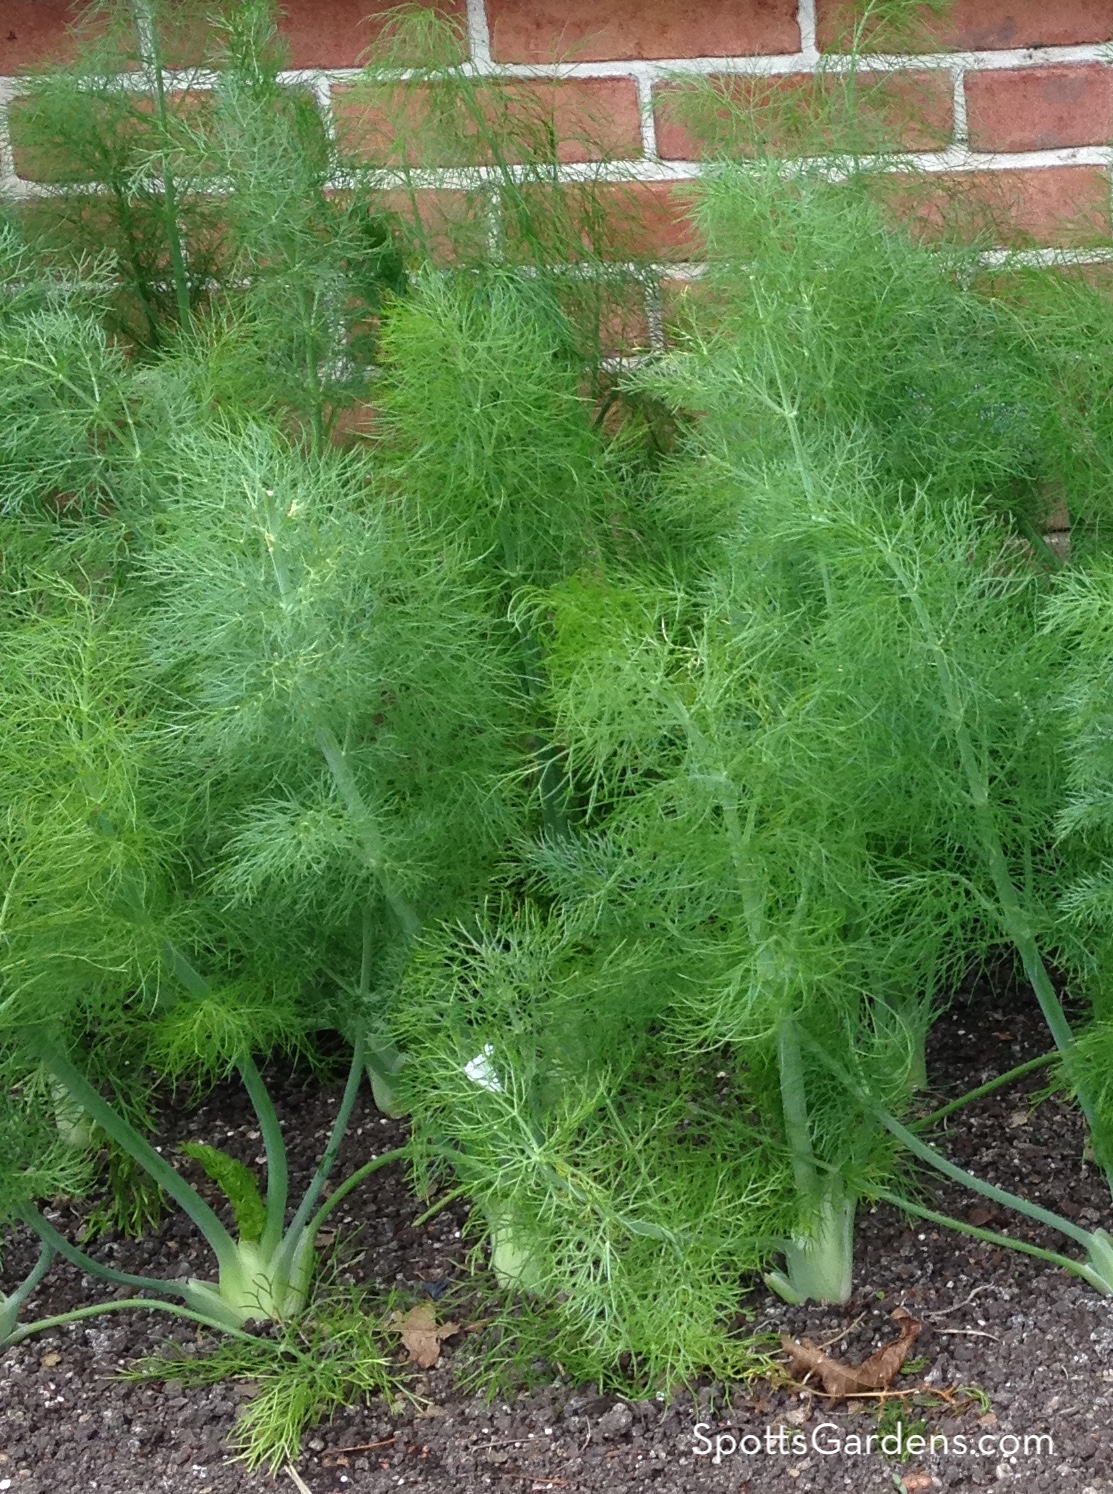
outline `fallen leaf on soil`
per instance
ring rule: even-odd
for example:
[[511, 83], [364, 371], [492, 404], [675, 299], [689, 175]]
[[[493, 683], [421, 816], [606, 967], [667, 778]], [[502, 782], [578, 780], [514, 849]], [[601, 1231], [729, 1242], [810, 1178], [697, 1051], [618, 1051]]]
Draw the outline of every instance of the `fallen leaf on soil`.
[[903, 1308], [897, 1308], [892, 1315], [900, 1330], [900, 1338], [878, 1350], [859, 1365], [849, 1365], [824, 1353], [809, 1340], [796, 1341], [786, 1334], [782, 1336], [782, 1346], [789, 1356], [793, 1374], [813, 1374], [818, 1377], [828, 1395], [839, 1397], [888, 1389], [901, 1368], [922, 1328], [922, 1323]]
[[978, 1204], [969, 1210], [966, 1217], [968, 1222], [976, 1227], [983, 1227], [996, 1219], [998, 1211], [992, 1206], [985, 1204]]
[[391, 1315], [390, 1326], [398, 1330], [411, 1361], [422, 1368], [429, 1368], [435, 1365], [440, 1357], [442, 1341], [459, 1332], [459, 1325], [451, 1322], [438, 1325], [436, 1321], [436, 1311], [432, 1302], [418, 1304], [404, 1315], [396, 1313]]

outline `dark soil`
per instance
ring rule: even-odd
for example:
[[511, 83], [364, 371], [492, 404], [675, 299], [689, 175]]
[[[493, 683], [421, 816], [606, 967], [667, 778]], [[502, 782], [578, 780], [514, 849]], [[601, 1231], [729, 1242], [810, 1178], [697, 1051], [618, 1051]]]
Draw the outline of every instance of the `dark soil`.
[[[104, 1491], [108, 1494], [240, 1494], [273, 1486], [290, 1494], [379, 1494], [410, 1486], [439, 1494], [515, 1491], [700, 1491], [970, 1489], [993, 1485], [1076, 1494], [1113, 1492], [1113, 1303], [1051, 1265], [903, 1218], [884, 1205], [859, 1219], [855, 1298], [846, 1309], [792, 1308], [762, 1291], [740, 1304], [756, 1312], [755, 1327], [835, 1341], [829, 1351], [856, 1363], [897, 1332], [888, 1315], [901, 1304], [925, 1323], [915, 1351], [924, 1361], [899, 1381], [910, 1393], [885, 1412], [889, 1428], [904, 1406], [905, 1435], [946, 1436], [949, 1444], [902, 1459], [863, 1449], [878, 1432], [876, 1401], [835, 1407], [811, 1393], [760, 1386], [733, 1392], [711, 1385], [664, 1402], [623, 1400], [557, 1379], [500, 1404], [454, 1388], [466, 1341], [449, 1341], [440, 1365], [411, 1384], [426, 1406], [393, 1413], [382, 1403], [354, 1406], [311, 1433], [295, 1475], [248, 1475], [225, 1446], [246, 1386], [224, 1384], [211, 1389], [120, 1381], [116, 1374], [153, 1346], [197, 1342], [192, 1328], [152, 1314], [111, 1315], [30, 1339], [0, 1360], [0, 1490], [34, 1494]], [[955, 1116], [942, 1142], [949, 1155], [967, 1168], [1089, 1225], [1111, 1222], [1108, 1191], [1093, 1167], [1083, 1164], [1081, 1130], [1073, 1110], [1053, 1099], [1031, 1108], [1046, 1076], [1041, 1072]], [[444, 1283], [466, 1280], [462, 1205], [416, 1230], [411, 1223], [421, 1212], [397, 1166], [374, 1179], [341, 1210], [341, 1230], [354, 1231], [353, 1278], [438, 1297]], [[961, 1092], [1047, 1048], [1040, 1017], [1022, 993], [1002, 982], [994, 996], [981, 989], [956, 1004], [935, 1028], [928, 1065], [941, 1097]], [[338, 1095], [287, 1074], [279, 1110], [293, 1144], [293, 1181], [307, 1177], [322, 1146]], [[170, 1217], [155, 1238], [95, 1245], [126, 1270], [164, 1272], [171, 1258], [182, 1276], [210, 1272], [191, 1227]], [[189, 1134], [254, 1161], [260, 1144], [240, 1093], [222, 1089], [165, 1139]], [[944, 1186], [930, 1195], [941, 1210], [1062, 1250], [1058, 1237], [1006, 1214], [991, 1217], [971, 1195]], [[345, 1151], [348, 1167], [401, 1142], [402, 1128], [379, 1117], [367, 1099], [355, 1118]], [[38, 1296], [35, 1315], [65, 1310], [98, 1296], [103, 1289], [64, 1264], [54, 1270]], [[5, 1279], [14, 1278], [32, 1259], [29, 1241], [16, 1238], [4, 1260]], [[77, 1228], [77, 1218], [62, 1210], [52, 1215], [63, 1229]]]

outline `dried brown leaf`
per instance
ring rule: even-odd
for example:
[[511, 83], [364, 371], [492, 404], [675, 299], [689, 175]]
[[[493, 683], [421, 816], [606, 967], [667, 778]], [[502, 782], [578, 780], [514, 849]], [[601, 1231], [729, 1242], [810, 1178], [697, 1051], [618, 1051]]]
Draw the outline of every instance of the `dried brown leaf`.
[[828, 1395], [838, 1397], [887, 1390], [903, 1365], [923, 1325], [903, 1308], [897, 1308], [891, 1317], [899, 1324], [900, 1334], [898, 1339], [878, 1350], [859, 1365], [851, 1365], [828, 1355], [807, 1339], [796, 1341], [788, 1335], [782, 1335], [782, 1346], [788, 1354], [792, 1371], [797, 1375], [816, 1375]]
[[405, 1314], [394, 1313], [391, 1317], [389, 1325], [397, 1330], [412, 1362], [422, 1368], [430, 1368], [436, 1364], [440, 1357], [442, 1342], [460, 1331], [458, 1324], [451, 1322], [437, 1325], [435, 1306], [430, 1302], [418, 1304]]

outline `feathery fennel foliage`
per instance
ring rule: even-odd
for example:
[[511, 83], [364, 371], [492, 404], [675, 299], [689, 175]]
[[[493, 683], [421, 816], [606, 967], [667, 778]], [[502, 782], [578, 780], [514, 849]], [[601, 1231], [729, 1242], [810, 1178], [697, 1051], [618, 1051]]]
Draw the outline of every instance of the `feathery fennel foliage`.
[[[327, 1166], [284, 1235], [285, 1183], [280, 1137], [250, 1056], [274, 1041], [336, 1023], [352, 1031], [361, 1072], [374, 985], [385, 990], [419, 923], [413, 896], [428, 889], [431, 907], [448, 906], [499, 841], [505, 796], [496, 787], [508, 760], [500, 729], [514, 691], [470, 584], [454, 578], [450, 543], [422, 532], [370, 487], [357, 459], [301, 454], [275, 430], [249, 424], [236, 431], [179, 401], [173, 437], [137, 423], [134, 463], [114, 495], [137, 527], [117, 597], [106, 583], [17, 589], [6, 598], [5, 738], [8, 785], [5, 1014], [15, 1067], [42, 1064], [62, 1091], [192, 1214], [213, 1243], [222, 1270], [219, 1292], [187, 1284], [186, 1302], [220, 1322], [289, 1311], [304, 1299], [312, 1262], [313, 1209]], [[66, 1054], [101, 1039], [114, 1022], [131, 1033], [128, 1063], [209, 1079], [238, 1066], [262, 1112], [271, 1174], [265, 1239], [235, 1242], [125, 1119], [99, 1096]], [[148, 415], [164, 412], [181, 382], [148, 377]], [[39, 1215], [28, 1215], [51, 1249], [67, 1248]], [[256, 908], [263, 892], [269, 904], [265, 925]]]
[[[440, 1021], [428, 975], [410, 989], [401, 1021], [416, 1054], [417, 1126], [429, 1140], [448, 1129], [453, 1163], [488, 1211], [496, 1272], [560, 1297], [571, 1317], [592, 1273], [553, 1274], [554, 1227], [512, 1204], [522, 1125], [555, 1209], [562, 1172], [548, 1149], [586, 1105], [603, 1115], [589, 1076], [604, 1073], [607, 1095], [633, 1098], [638, 1080], [608, 1065], [624, 1032], [633, 1052], [699, 1053], [724, 1066], [779, 1153], [776, 1211], [765, 1198], [730, 1215], [755, 1260], [782, 1246], [787, 1268], [769, 1278], [789, 1296], [847, 1297], [854, 1199], [886, 1185], [901, 1109], [921, 1074], [925, 1028], [962, 966], [1004, 939], [1016, 944], [1062, 1048], [1073, 1044], [1036, 941], [1073, 958], [1071, 940], [1054, 928], [1050, 892], [1060, 864], [1051, 836], [1061, 763], [1060, 731], [1049, 699], [1062, 651], [1036, 624], [1043, 581], [1009, 528], [1034, 515], [1062, 449], [1057, 415], [1034, 429], [1027, 410], [1053, 408], [1057, 348], [1038, 349], [1010, 311], [968, 289], [965, 255], [932, 256], [886, 226], [864, 189], [804, 180], [787, 186], [762, 171], [714, 176], [701, 208], [716, 266], [706, 315], [681, 350], [634, 377], [664, 405], [700, 413], [652, 495], [655, 536], [675, 535], [672, 566], [618, 554], [603, 539], [565, 581], [520, 588], [511, 616], [543, 653], [542, 706], [568, 781], [565, 828], [518, 854], [536, 909], [515, 905], [488, 927], [433, 944], [441, 986], [461, 981], [459, 1034]], [[553, 942], [575, 937], [574, 1028], [596, 1042], [567, 1039], [571, 1074], [546, 1042], [564, 1031], [548, 997]], [[1106, 1281], [1102, 1240], [1082, 1233], [1088, 1279]], [[485, 1011], [522, 989], [500, 1024]], [[529, 473], [511, 471], [517, 493], [529, 492]], [[607, 1144], [624, 1155], [612, 1120]]]
[[331, 1281], [320, 1293], [308, 1315], [280, 1329], [273, 1338], [225, 1338], [210, 1353], [187, 1355], [171, 1352], [142, 1360], [127, 1373], [131, 1379], [160, 1381], [172, 1378], [189, 1385], [208, 1385], [231, 1381], [250, 1382], [256, 1389], [238, 1419], [230, 1442], [251, 1472], [264, 1467], [275, 1472], [300, 1458], [305, 1433], [347, 1405], [379, 1395], [391, 1400], [396, 1393], [395, 1374], [386, 1350], [388, 1332], [380, 1305], [366, 1290], [337, 1288]]
[[[543, 281], [559, 302], [578, 355], [577, 368], [594, 389], [603, 381], [602, 361], [638, 330], [645, 314], [644, 290], [658, 285], [638, 199], [609, 176], [605, 120], [598, 132], [589, 116], [579, 130], [584, 165], [574, 185], [562, 179], [568, 125], [555, 117], [554, 100], [529, 81], [484, 76], [468, 65], [464, 22], [423, 4], [403, 4], [392, 11], [356, 85], [344, 97], [338, 134], [382, 184], [418, 261], [451, 266], [459, 277], [507, 264]], [[421, 177], [426, 167], [443, 165], [457, 171], [451, 192], [431, 191]]]
[[992, 510], [1042, 519], [1047, 511], [1046, 485], [1061, 480], [1070, 442], [1062, 426], [1046, 327], [1028, 327], [1015, 308], [976, 289], [977, 248], [948, 239], [928, 250], [891, 222], [877, 200], [874, 178], [864, 172], [836, 184], [808, 172], [786, 182], [773, 163], [756, 163], [751, 167], [723, 166], [710, 177], [697, 211], [715, 269], [710, 308], [719, 337], [730, 339], [749, 384], [737, 390], [734, 440], [757, 453], [788, 444], [788, 428], [760, 392], [774, 383], [770, 361], [775, 354], [784, 383], [784, 400], [809, 428], [824, 429], [835, 443], [848, 435], [868, 442], [877, 480], [892, 486], [926, 483], [937, 496], [973, 494]]
[[759, 1211], [766, 1229], [777, 1216], [782, 1182], [777, 1159], [757, 1125], [748, 1128], [717, 1110], [713, 1078], [660, 1045], [649, 1030], [655, 972], [646, 958], [637, 963], [613, 943], [528, 907], [425, 941], [409, 968], [396, 1030], [412, 1059], [401, 1077], [414, 1117], [417, 1157], [434, 1170], [450, 1165], [484, 1212], [498, 1281], [553, 1303], [554, 1331], [579, 1344], [592, 1376], [612, 1374], [623, 1353], [635, 1351], [645, 1383], [673, 1383], [709, 1363], [736, 1374], [749, 1350], [722, 1341], [719, 1324], [733, 1313], [739, 1271], [756, 1267], [763, 1254], [749, 1227], [748, 1210]]
[[186, 327], [204, 297], [215, 266], [216, 216], [211, 198], [197, 188], [191, 148], [206, 95], [195, 81], [204, 68], [208, 10], [199, 4], [149, 0], [136, 7], [124, 0], [95, 0], [76, 22], [75, 60], [33, 74], [14, 117], [14, 137], [35, 175], [54, 188], [27, 216], [38, 250], [61, 261], [110, 253], [122, 280], [110, 301], [109, 328], [153, 351], [164, 345], [174, 326]]
[[[796, 214], [805, 222], [804, 242], [837, 244], [850, 225], [882, 234], [882, 224], [858, 194], [803, 180], [772, 202], [765, 173], [757, 172], [757, 187], [730, 170], [714, 181], [703, 206], [710, 238], [723, 248], [725, 299], [709, 332], [696, 328], [689, 350], [648, 374], [658, 392], [704, 412], [698, 435], [703, 463], [681, 480], [727, 520], [732, 497], [740, 506], [742, 534], [759, 530], [758, 555], [739, 569], [751, 588], [761, 567], [781, 581], [789, 567], [845, 628], [831, 654], [837, 672], [809, 702], [809, 727], [842, 698], [853, 712], [840, 749], [866, 783], [856, 788], [869, 830], [871, 862], [907, 898], [904, 928], [931, 929], [950, 966], [1005, 938], [1021, 958], [1058, 1047], [1069, 1057], [1075, 1041], [1045, 967], [1040, 944], [1069, 964], [1080, 953], [1069, 933], [1053, 925], [1054, 884], [1061, 862], [1051, 835], [1062, 769], [1062, 739], [1052, 700], [1063, 648], [1037, 625], [1039, 596], [1047, 584], [1003, 525], [994, 475], [1015, 460], [1013, 424], [981, 406], [977, 439], [961, 440], [947, 426], [964, 401], [952, 397], [934, 421], [926, 408], [920, 455], [885, 412], [884, 384], [855, 362], [854, 343], [831, 317], [847, 277], [818, 296], [809, 255], [797, 257]], [[855, 296], [855, 320], [913, 317], [914, 329], [932, 330], [920, 304], [922, 289], [893, 275], [882, 288]], [[1055, 472], [1063, 435], [1057, 417], [1027, 432], [1032, 472]], [[784, 473], [797, 490], [797, 513], [786, 531], [753, 490], [771, 486], [770, 473]], [[1034, 388], [1056, 389], [1058, 352], [1054, 326], [1037, 358], [1024, 354]], [[773, 626], [770, 653], [786, 640], [816, 642], [806, 597], [793, 609], [794, 629]], [[898, 983], [909, 997], [930, 972], [930, 939]], [[1108, 1277], [1101, 1240], [1082, 1237], [1098, 1281]], [[933, 450], [940, 434], [960, 454], [961, 480]], [[940, 280], [937, 295], [957, 309], [965, 294], [960, 282]], [[753, 611], [784, 619], [786, 607], [767, 594]], [[792, 746], [778, 742], [776, 771], [792, 763]], [[898, 389], [914, 394], [916, 385], [897, 360]], [[814, 745], [806, 757], [811, 784], [822, 756]], [[926, 257], [898, 240], [888, 256]], [[834, 444], [838, 458], [833, 468], [815, 459]], [[1081, 1093], [1084, 1110], [1095, 1121], [1094, 1094]], [[884, 327], [874, 337], [885, 374]], [[829, 801], [848, 806], [844, 789]], [[735, 314], [728, 298], [744, 294]]]
[[[728, 1331], [753, 1272], [792, 1300], [849, 1298], [856, 1203], [896, 1194], [899, 1150], [1065, 1233], [1087, 1257], [1043, 1256], [1110, 1290], [1112, 1249], [1105, 1231], [1088, 1232], [960, 1172], [901, 1120], [924, 1081], [924, 1034], [964, 968], [1011, 940], [1032, 982], [1104, 1160], [1109, 1145], [1104, 720], [1106, 582], [1100, 560], [1074, 582], [1048, 571], [1039, 522], [1064, 495], [1099, 555], [1108, 483], [1107, 311], [1097, 293], [1020, 277], [999, 293], [957, 244], [928, 250], [888, 217], [856, 136], [839, 183], [773, 165], [774, 136], [708, 175], [697, 206], [712, 268], [670, 352], [604, 393], [606, 322], [640, 286], [601, 173], [575, 194], [558, 181], [558, 142], [535, 96], [472, 74], [451, 23], [400, 11], [330, 136], [310, 99], [286, 83], [271, 9], [257, 2], [210, 17], [199, 49], [179, 55], [161, 5], [126, 39], [153, 92], [143, 104], [99, 54], [35, 86], [25, 128], [70, 130], [107, 173], [116, 257], [52, 279], [12, 232], [0, 240], [2, 907], [0, 1202], [40, 1234], [41, 1262], [0, 1310], [3, 1337], [56, 1252], [228, 1332], [231, 1369], [247, 1322], [278, 1319], [290, 1344], [313, 1346], [329, 1311], [309, 1308], [322, 1194], [367, 1064], [381, 1104], [413, 1110], [412, 1155], [427, 1175], [456, 1174], [501, 1284], [524, 1293], [584, 1375], [655, 1386], [754, 1366], [754, 1347]], [[176, 1283], [99, 1268], [35, 1208], [56, 1187], [82, 1188], [101, 1137], [196, 1222], [216, 1255], [216, 1281]], [[233, 1230], [147, 1141], [156, 1079], [203, 1086], [237, 1072], [265, 1138], [267, 1178], [200, 1144], [191, 1154], [231, 1207]], [[282, 1133], [257, 1065], [331, 1028], [351, 1045], [349, 1076], [321, 1168], [291, 1211]], [[251, 1458], [287, 1456], [307, 1415], [381, 1376], [328, 1365], [314, 1380], [300, 1348], [298, 1394], [280, 1374], [249, 1435]], [[417, 167], [434, 160], [465, 168], [462, 218], [432, 227]], [[1047, 956], [1094, 988], [1096, 1023], [1074, 1033], [1047, 974]], [[221, 61], [218, 86], [166, 93], [167, 62]], [[659, 411], [668, 440], [643, 442], [629, 413]], [[341, 415], [356, 407], [361, 435], [341, 450]], [[1083, 351], [1070, 341], [1075, 316], [1096, 332]], [[1073, 682], [1068, 712], [1055, 705], [1065, 666]], [[1066, 775], [1076, 796], [1055, 830]]]
[[[13, 226], [0, 224], [0, 420], [0, 514], [37, 513], [45, 520], [92, 516], [110, 499], [128, 421], [127, 399], [134, 380], [121, 352], [111, 342], [102, 325], [103, 296], [94, 288], [99, 266], [87, 263], [82, 275], [70, 281], [41, 274], [33, 256]], [[17, 538], [15, 527], [8, 526], [7, 542]]]
[[515, 690], [501, 648], [451, 538], [421, 529], [379, 490], [365, 461], [329, 452], [309, 458], [263, 424], [232, 431], [217, 425], [181, 431], [144, 478], [160, 497], [139, 563], [152, 603], [145, 619], [153, 664], [170, 695], [174, 751], [203, 770], [210, 825], [220, 826], [203, 851], [216, 892], [233, 904], [299, 914], [299, 937], [312, 918], [319, 938], [362, 941], [360, 911], [367, 908], [381, 934], [375, 960], [386, 960], [391, 939], [411, 941], [427, 909], [450, 908], [455, 889], [470, 886], [507, 832], [509, 805], [493, 786], [510, 764], [505, 737]]
[[1068, 927], [1076, 932], [1090, 956], [1084, 971], [1086, 991], [1091, 1004], [1091, 1021], [1065, 1059], [1065, 1079], [1083, 1101], [1090, 1100], [1095, 1153], [1108, 1171], [1113, 1152], [1113, 1081], [1109, 979], [1111, 911], [1110, 810], [1110, 749], [1108, 669], [1111, 656], [1111, 587], [1108, 559], [1101, 555], [1083, 572], [1067, 577], [1046, 604], [1044, 620], [1047, 633], [1070, 640], [1070, 661], [1059, 703], [1069, 741], [1064, 800], [1057, 827], [1068, 855], [1070, 876], [1060, 888], [1060, 911]]
[[[43, 877], [44, 894], [10, 904], [22, 1006], [9, 1002], [13, 1063], [29, 1063], [194, 1217], [215, 1247], [222, 1279], [186, 1298], [216, 1322], [288, 1310], [303, 1298], [312, 1259], [312, 1199], [328, 1172], [325, 1166], [286, 1236], [283, 1147], [251, 1057], [337, 1023], [353, 1036], [360, 1063], [370, 1034], [383, 1090], [399, 1059], [381, 1031], [386, 1004], [422, 918], [446, 914], [484, 882], [516, 819], [519, 711], [532, 682], [488, 592], [449, 525], [398, 493], [399, 469], [376, 481], [368, 464], [330, 454], [324, 444], [337, 405], [361, 389], [369, 342], [358, 334], [404, 282], [394, 245], [364, 186], [344, 201], [325, 191], [341, 166], [310, 105], [276, 83], [281, 59], [264, 5], [214, 18], [201, 51], [226, 65], [215, 93], [185, 81], [171, 99], [164, 66], [183, 60], [170, 29], [179, 16], [154, 5], [135, 18], [114, 10], [102, 49], [34, 86], [20, 125], [26, 148], [74, 145], [81, 179], [104, 177], [118, 232], [115, 258], [88, 269], [86, 282], [122, 273], [125, 295], [22, 293], [29, 260], [10, 255], [5, 396], [15, 400], [6, 468], [13, 544], [5, 556], [27, 591], [62, 561], [63, 587], [104, 604], [87, 631], [137, 673], [116, 719], [109, 688], [86, 690], [78, 655], [60, 657], [58, 731], [85, 740], [88, 711], [98, 712], [105, 757], [136, 793], [136, 831], [169, 830], [173, 861], [99, 888], [114, 917], [98, 922], [96, 856], [122, 855], [118, 825], [95, 804], [71, 810], [86, 853], [67, 886], [52, 877], [46, 848], [64, 798], [29, 801], [10, 837], [13, 860]], [[126, 1069], [207, 1082], [238, 1067], [260, 1112], [269, 1161], [264, 1240], [233, 1239], [89, 1081], [112, 1089], [120, 1074], [98, 1071], [92, 1056], [125, 1028]], [[65, 769], [64, 745], [43, 741], [31, 674], [18, 690], [8, 746], [27, 761]], [[81, 514], [112, 537], [90, 573], [55, 543]], [[99, 237], [83, 199], [65, 197], [51, 223], [80, 256], [83, 232]], [[129, 365], [101, 321], [157, 354], [178, 340], [163, 368]], [[223, 174], [235, 187], [217, 236], [207, 185]], [[315, 457], [270, 424], [271, 411], [309, 429]], [[154, 109], [119, 72], [134, 59], [154, 91]], [[23, 649], [38, 636], [26, 618], [15, 619]], [[206, 236], [221, 247], [222, 259], [203, 258]]]

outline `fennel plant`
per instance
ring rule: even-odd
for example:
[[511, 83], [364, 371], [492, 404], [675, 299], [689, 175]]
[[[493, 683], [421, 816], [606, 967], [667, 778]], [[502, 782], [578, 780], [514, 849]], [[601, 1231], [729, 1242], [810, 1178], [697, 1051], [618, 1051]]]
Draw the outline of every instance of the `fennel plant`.
[[[194, 401], [194, 370], [171, 365], [146, 381], [132, 459], [113, 496], [134, 529], [131, 556], [117, 561], [117, 576], [16, 585], [6, 599], [5, 638], [14, 667], [5, 672], [5, 767], [11, 776], [7, 842], [5, 1044], [12, 1064], [43, 1068], [61, 1092], [193, 1218], [216, 1253], [220, 1281], [173, 1286], [135, 1277], [126, 1284], [182, 1294], [189, 1309], [222, 1326], [297, 1312], [305, 1302], [316, 1230], [333, 1203], [313, 1213], [351, 1111], [370, 1036], [373, 1060], [385, 1003], [419, 925], [418, 896], [437, 909], [470, 890], [505, 831], [506, 724], [513, 720], [514, 684], [485, 615], [443, 541], [400, 515], [356, 457], [308, 455], [272, 427], [230, 427]], [[257, 1110], [269, 1157], [266, 1199], [246, 1172], [211, 1151], [198, 1158], [234, 1205], [235, 1237], [84, 1070], [110, 1019], [123, 1024], [131, 1039], [119, 1049], [137, 1069], [211, 1080], [237, 1068]], [[354, 1056], [334, 1136], [315, 1180], [288, 1223], [284, 1144], [252, 1054], [327, 1024], [349, 1032]], [[113, 1280], [28, 1206], [21, 1213], [48, 1245]], [[120, 1065], [107, 1083], [127, 1085]]]
[[[1051, 582], [1028, 557], [1046, 554], [1032, 525], [1050, 484], [1065, 474], [1066, 418], [1057, 400], [1060, 329], [1023, 325], [1014, 310], [975, 295], [947, 254], [931, 257], [888, 228], [858, 184], [845, 191], [805, 180], [772, 200], [770, 174], [725, 171], [713, 181], [703, 208], [710, 238], [725, 264], [713, 331], [697, 330], [689, 353], [649, 375], [657, 387], [702, 411], [704, 464], [687, 482], [711, 487], [718, 505], [777, 467], [792, 472], [799, 490], [798, 514], [784, 535], [766, 521], [765, 554], [773, 559], [786, 538], [797, 571], [816, 557], [829, 618], [844, 614], [845, 630], [838, 647], [839, 692], [854, 702], [853, 762], [869, 775], [873, 853], [915, 900], [933, 883], [942, 897], [931, 915], [950, 968], [1003, 938], [1013, 944], [1068, 1068], [1077, 1044], [1044, 961], [1050, 949], [1067, 965], [1083, 959], [1077, 938], [1053, 918], [1053, 889], [1063, 861], [1051, 834], [1063, 768], [1062, 734], [1053, 704], [1062, 646], [1036, 623], [1040, 598]], [[951, 382], [933, 376], [929, 403], [917, 381], [942, 363], [940, 336], [968, 341]], [[1055, 1225], [1087, 1247], [1092, 1281], [1105, 1280], [1103, 1240], [1061, 1220]], [[1076, 1067], [1079, 1098], [1100, 1148], [1095, 1084]], [[884, 252], [852, 261], [851, 235], [880, 242]], [[1010, 390], [984, 377], [977, 348], [982, 340], [996, 379], [1011, 370]], [[846, 254], [848, 271], [829, 281], [833, 255]], [[863, 727], [870, 721], [883, 727], [871, 753]], [[960, 437], [956, 424], [974, 416], [980, 428]], [[874, 1092], [870, 1107], [875, 1118], [886, 1108]], [[885, 1128], [910, 1144], [890, 1116]], [[886, 265], [884, 289], [871, 278]]]

